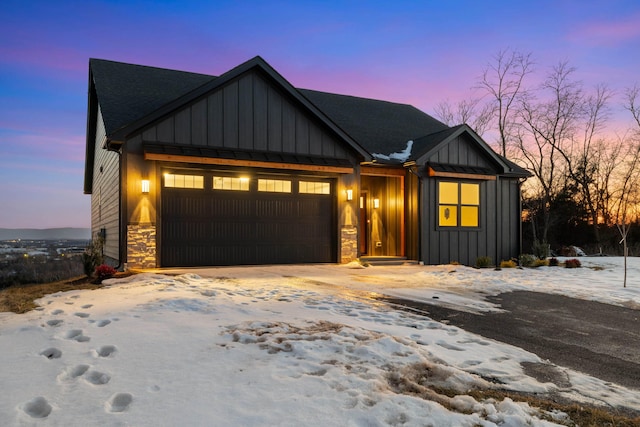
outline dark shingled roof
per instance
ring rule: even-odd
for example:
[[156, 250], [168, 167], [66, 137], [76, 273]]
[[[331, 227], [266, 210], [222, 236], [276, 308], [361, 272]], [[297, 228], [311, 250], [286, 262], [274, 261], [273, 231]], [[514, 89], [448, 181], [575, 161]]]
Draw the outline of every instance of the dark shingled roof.
[[[384, 154], [399, 153], [406, 149], [408, 140], [414, 141], [410, 160], [416, 160], [462, 129], [471, 129], [464, 125], [450, 127], [411, 105], [303, 89], [293, 89], [312, 104], [349, 137], [371, 154]], [[199, 88], [205, 89], [219, 77], [208, 75], [98, 59], [90, 59], [90, 76], [103, 117], [107, 137], [113, 136], [117, 131], [142, 119], [179, 98], [195, 92]], [[509, 175], [528, 177], [528, 172], [493, 152], [495, 158], [504, 161]], [[257, 57], [244, 64], [263, 63], [262, 59]], [[93, 143], [92, 136], [88, 134], [87, 148], [91, 148]], [[92, 177], [86, 176], [85, 186]], [[396, 159], [390, 163], [400, 163]], [[85, 172], [91, 175], [92, 169]]]
[[90, 59], [90, 67], [105, 126], [106, 134], [110, 135], [117, 130], [147, 115], [171, 101], [214, 79], [214, 76], [158, 68], [97, 59]]
[[348, 134], [371, 153], [388, 154], [402, 152], [406, 147], [408, 141], [429, 134], [447, 129], [446, 125], [414, 107], [410, 105], [350, 96], [334, 94], [304, 89], [297, 89]]
[[[172, 101], [215, 79], [215, 76], [137, 65], [98, 59], [90, 59], [90, 67], [105, 126], [107, 136], [112, 135], [115, 131], [144, 117]], [[297, 90], [340, 128], [371, 153], [388, 154], [405, 150], [407, 141], [448, 128], [446, 125], [410, 105], [303, 89]]]

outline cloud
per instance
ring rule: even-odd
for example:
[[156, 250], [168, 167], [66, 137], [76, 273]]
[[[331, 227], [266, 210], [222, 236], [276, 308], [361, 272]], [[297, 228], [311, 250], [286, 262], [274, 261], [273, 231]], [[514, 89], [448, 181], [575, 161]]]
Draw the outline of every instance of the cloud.
[[599, 21], [593, 21], [579, 26], [573, 31], [569, 35], [570, 40], [577, 43], [583, 43], [587, 42], [591, 45], [596, 46], [612, 46], [634, 42], [636, 43], [640, 42], [640, 13], [635, 13], [621, 18], [617, 20]]

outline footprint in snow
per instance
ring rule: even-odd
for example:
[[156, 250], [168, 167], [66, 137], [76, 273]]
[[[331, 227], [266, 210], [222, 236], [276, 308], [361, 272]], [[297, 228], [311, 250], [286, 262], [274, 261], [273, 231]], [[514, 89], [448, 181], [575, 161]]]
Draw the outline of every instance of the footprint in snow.
[[33, 418], [44, 418], [48, 417], [52, 410], [52, 407], [44, 397], [36, 397], [22, 405], [22, 410], [28, 415]]
[[108, 412], [112, 412], [117, 413], [126, 411], [131, 404], [133, 400], [133, 396], [129, 393], [116, 393], [105, 403], [105, 407]]
[[63, 322], [63, 320], [59, 319], [54, 319], [46, 322], [47, 325], [53, 327], [60, 326]]
[[116, 346], [110, 345], [107, 345], [103, 346], [98, 349], [93, 350], [96, 357], [109, 357], [113, 355], [117, 350]]
[[60, 382], [70, 381], [82, 376], [89, 370], [90, 366], [85, 364], [81, 364], [73, 367], [68, 367], [63, 370], [57, 377]]
[[41, 351], [40, 354], [48, 359], [57, 359], [61, 357], [62, 353], [59, 349], [52, 347]]
[[88, 342], [90, 339], [90, 337], [83, 335], [83, 331], [78, 329], [74, 330], [71, 330], [66, 333], [64, 337], [67, 339], [74, 340], [78, 342]]
[[83, 309], [88, 309], [94, 306], [92, 305], [94, 304], [86, 304], [80, 307]]
[[64, 314], [64, 310], [58, 309], [51, 311], [52, 316], [53, 315], [59, 315]]
[[97, 371], [89, 371], [84, 375], [84, 379], [88, 382], [94, 385], [103, 385], [109, 382], [111, 378], [108, 374]]
[[91, 315], [88, 313], [80, 312], [76, 312], [74, 315], [81, 318], [87, 318]]

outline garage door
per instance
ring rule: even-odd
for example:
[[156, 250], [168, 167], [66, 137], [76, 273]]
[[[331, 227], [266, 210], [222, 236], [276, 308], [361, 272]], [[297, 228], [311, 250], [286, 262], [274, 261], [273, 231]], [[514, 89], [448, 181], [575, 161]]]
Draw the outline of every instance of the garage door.
[[161, 266], [191, 266], [336, 262], [336, 243], [334, 197], [334, 180], [301, 177], [258, 175], [249, 177], [211, 173], [168, 173], [163, 176], [161, 230]]

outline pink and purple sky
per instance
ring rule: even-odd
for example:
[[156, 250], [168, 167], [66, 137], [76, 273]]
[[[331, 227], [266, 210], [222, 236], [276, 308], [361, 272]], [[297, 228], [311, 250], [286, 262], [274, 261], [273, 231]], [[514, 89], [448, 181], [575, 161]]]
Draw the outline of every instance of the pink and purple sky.
[[441, 100], [455, 102], [468, 96], [483, 68], [500, 50], [509, 49], [532, 53], [540, 73], [564, 59], [577, 68], [576, 76], [588, 86], [606, 82], [621, 97], [623, 89], [640, 82], [640, 3], [636, 0], [533, 0], [528, 2], [459, 0], [443, 1], [319, 1], [111, 0], [45, 1], [3, 0], [0, 9], [0, 228], [90, 227], [90, 196], [83, 194], [88, 64], [90, 57], [218, 75], [259, 54], [296, 87], [409, 103], [430, 114]]

